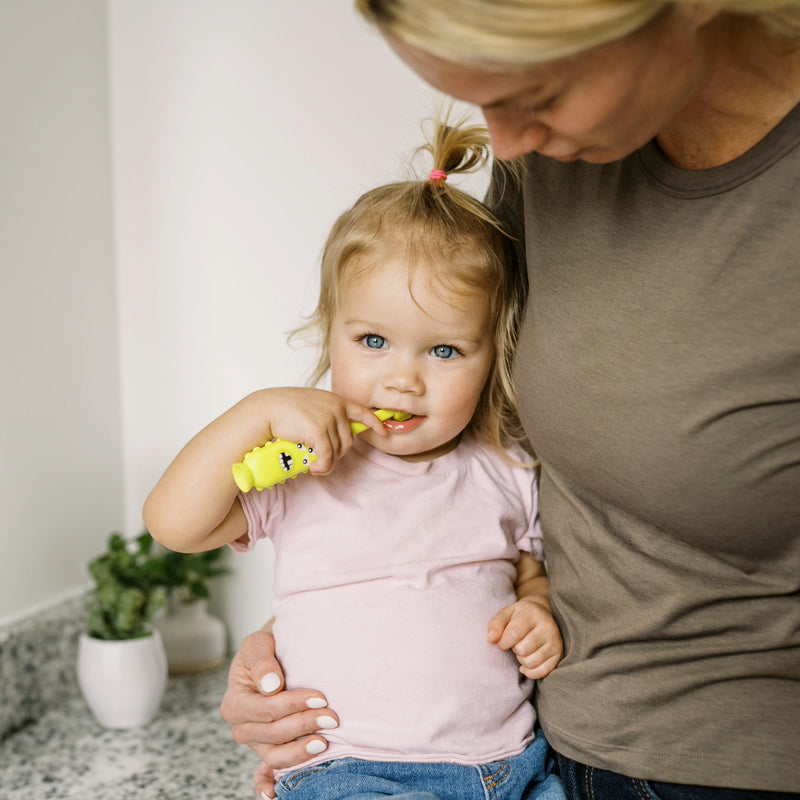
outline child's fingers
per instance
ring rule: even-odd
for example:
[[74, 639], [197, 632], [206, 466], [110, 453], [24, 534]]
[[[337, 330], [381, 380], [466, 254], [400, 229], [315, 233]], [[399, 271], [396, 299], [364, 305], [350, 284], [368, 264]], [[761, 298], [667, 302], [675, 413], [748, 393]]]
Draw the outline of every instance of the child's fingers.
[[340, 456], [341, 446], [338, 435], [334, 428], [333, 436], [330, 430], [325, 431], [312, 439], [312, 444], [305, 442], [311, 449], [316, 458], [310, 465], [309, 470], [312, 474], [321, 475], [329, 474]]
[[561, 659], [563, 652], [563, 648], [560, 637], [554, 638], [550, 636], [543, 638], [532, 631], [529, 635], [523, 638], [513, 649], [521, 668], [521, 672], [528, 677], [537, 678], [543, 677], [550, 672]]
[[540, 607], [530, 603], [519, 601], [501, 610], [491, 621], [503, 625], [503, 629], [495, 641], [501, 649], [506, 650], [514, 648], [528, 636], [536, 630], [539, 618], [547, 613]]
[[562, 651], [560, 641], [556, 641], [549, 639], [543, 640], [532, 633], [525, 637], [512, 648], [520, 663], [528, 666], [532, 666], [554, 656], [559, 657]]
[[488, 625], [488, 633], [487, 640], [491, 643], [495, 643], [503, 649], [506, 650], [511, 648], [515, 642], [508, 643], [504, 640], [502, 646], [500, 643], [505, 633], [506, 627], [513, 614], [514, 606], [507, 606], [495, 614], [490, 621]]
[[523, 665], [520, 666], [520, 673], [526, 677], [535, 680], [539, 680], [545, 677], [552, 672], [560, 661], [560, 657], [553, 656], [546, 659], [535, 667], [527, 667]]
[[[364, 426], [381, 436], [386, 436], [387, 434], [382, 422], [370, 409], [354, 403], [347, 402], [347, 413], [349, 420], [359, 424], [359, 432], [363, 432], [360, 426]], [[351, 428], [349, 432], [352, 438], [353, 433]]]
[[325, 427], [320, 430], [315, 436], [313, 450], [318, 459], [311, 464], [310, 472], [319, 475], [326, 475], [332, 471], [336, 463], [351, 447], [353, 436], [347, 417], [343, 415], [331, 416]]
[[355, 434], [350, 422], [360, 423], [358, 430], [363, 431], [366, 427], [381, 436], [387, 435], [382, 423], [372, 411], [355, 403], [343, 401], [345, 413], [332, 417], [328, 425], [321, 434], [315, 453], [317, 460], [312, 466], [310, 471], [319, 475], [325, 475], [332, 471], [336, 463], [352, 446]]

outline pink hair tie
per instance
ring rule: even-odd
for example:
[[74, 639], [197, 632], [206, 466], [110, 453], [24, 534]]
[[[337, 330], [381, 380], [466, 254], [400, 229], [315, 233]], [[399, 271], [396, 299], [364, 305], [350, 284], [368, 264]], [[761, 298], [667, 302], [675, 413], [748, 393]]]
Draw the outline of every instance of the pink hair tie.
[[432, 181], [441, 181], [446, 180], [447, 174], [444, 170], [438, 169], [433, 169], [430, 173], [429, 179]]

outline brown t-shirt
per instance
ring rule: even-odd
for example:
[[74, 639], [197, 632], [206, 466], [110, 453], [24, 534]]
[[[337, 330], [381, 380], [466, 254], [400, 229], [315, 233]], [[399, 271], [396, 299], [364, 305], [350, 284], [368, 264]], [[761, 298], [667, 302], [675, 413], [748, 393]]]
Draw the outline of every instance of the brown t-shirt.
[[500, 215], [524, 235], [530, 291], [516, 369], [523, 423], [541, 462], [541, 513], [554, 609], [565, 640], [565, 660], [539, 685], [537, 703], [545, 733], [557, 751], [584, 763], [650, 780], [800, 792], [800, 174], [800, 106], [751, 151], [728, 165], [704, 171], [683, 171], [668, 164], [655, 144], [610, 165], [564, 164], [529, 155], [522, 190], [489, 191]]

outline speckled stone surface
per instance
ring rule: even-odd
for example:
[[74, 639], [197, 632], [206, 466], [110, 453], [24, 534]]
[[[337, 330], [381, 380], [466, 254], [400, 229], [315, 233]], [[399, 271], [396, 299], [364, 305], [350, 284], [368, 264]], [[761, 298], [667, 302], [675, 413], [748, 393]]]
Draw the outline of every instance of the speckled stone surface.
[[79, 636], [85, 625], [86, 613], [86, 595], [80, 595], [30, 617], [0, 629], [0, 739], [35, 720], [78, 692], [76, 670], [77, 646]]
[[170, 677], [161, 711], [149, 726], [121, 731], [106, 730], [96, 723], [80, 694], [67, 698], [64, 703], [42, 715], [37, 722], [18, 731], [0, 743], [0, 800], [42, 800], [46, 798], [97, 800], [124, 798], [128, 800], [236, 800], [255, 797], [252, 778], [258, 763], [257, 757], [246, 747], [236, 744], [231, 737], [230, 728], [220, 716], [219, 705], [226, 686], [227, 667], [196, 675]]
[[78, 639], [85, 626], [86, 595], [81, 595], [0, 630], [0, 800], [42, 800], [46, 798], [153, 800], [236, 800], [254, 797], [252, 778], [259, 760], [248, 748], [235, 743], [218, 709], [227, 681], [227, 666], [193, 676], [170, 676], [162, 706], [156, 718], [145, 727], [119, 731], [104, 730], [94, 719], [78, 689], [76, 669]]

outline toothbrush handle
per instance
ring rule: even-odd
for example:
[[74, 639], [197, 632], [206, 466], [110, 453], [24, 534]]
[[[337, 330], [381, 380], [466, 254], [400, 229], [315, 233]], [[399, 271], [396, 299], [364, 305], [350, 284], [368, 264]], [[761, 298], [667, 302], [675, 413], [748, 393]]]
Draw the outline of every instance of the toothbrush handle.
[[[237, 487], [245, 493], [254, 488], [260, 491], [309, 471], [310, 464], [318, 459], [311, 449], [302, 444], [280, 439], [276, 439], [248, 452], [242, 461], [233, 465], [232, 472]], [[369, 427], [359, 422], [350, 422], [351, 428], [354, 434], [360, 434]], [[395, 412], [381, 409], [375, 412], [376, 416], [383, 421], [392, 416]]]
[[241, 461], [232, 466], [232, 473], [237, 487], [243, 492], [247, 492], [254, 488], [260, 491], [270, 487], [308, 471], [310, 464], [318, 458], [313, 451], [302, 444], [280, 439], [275, 439], [249, 451]]

